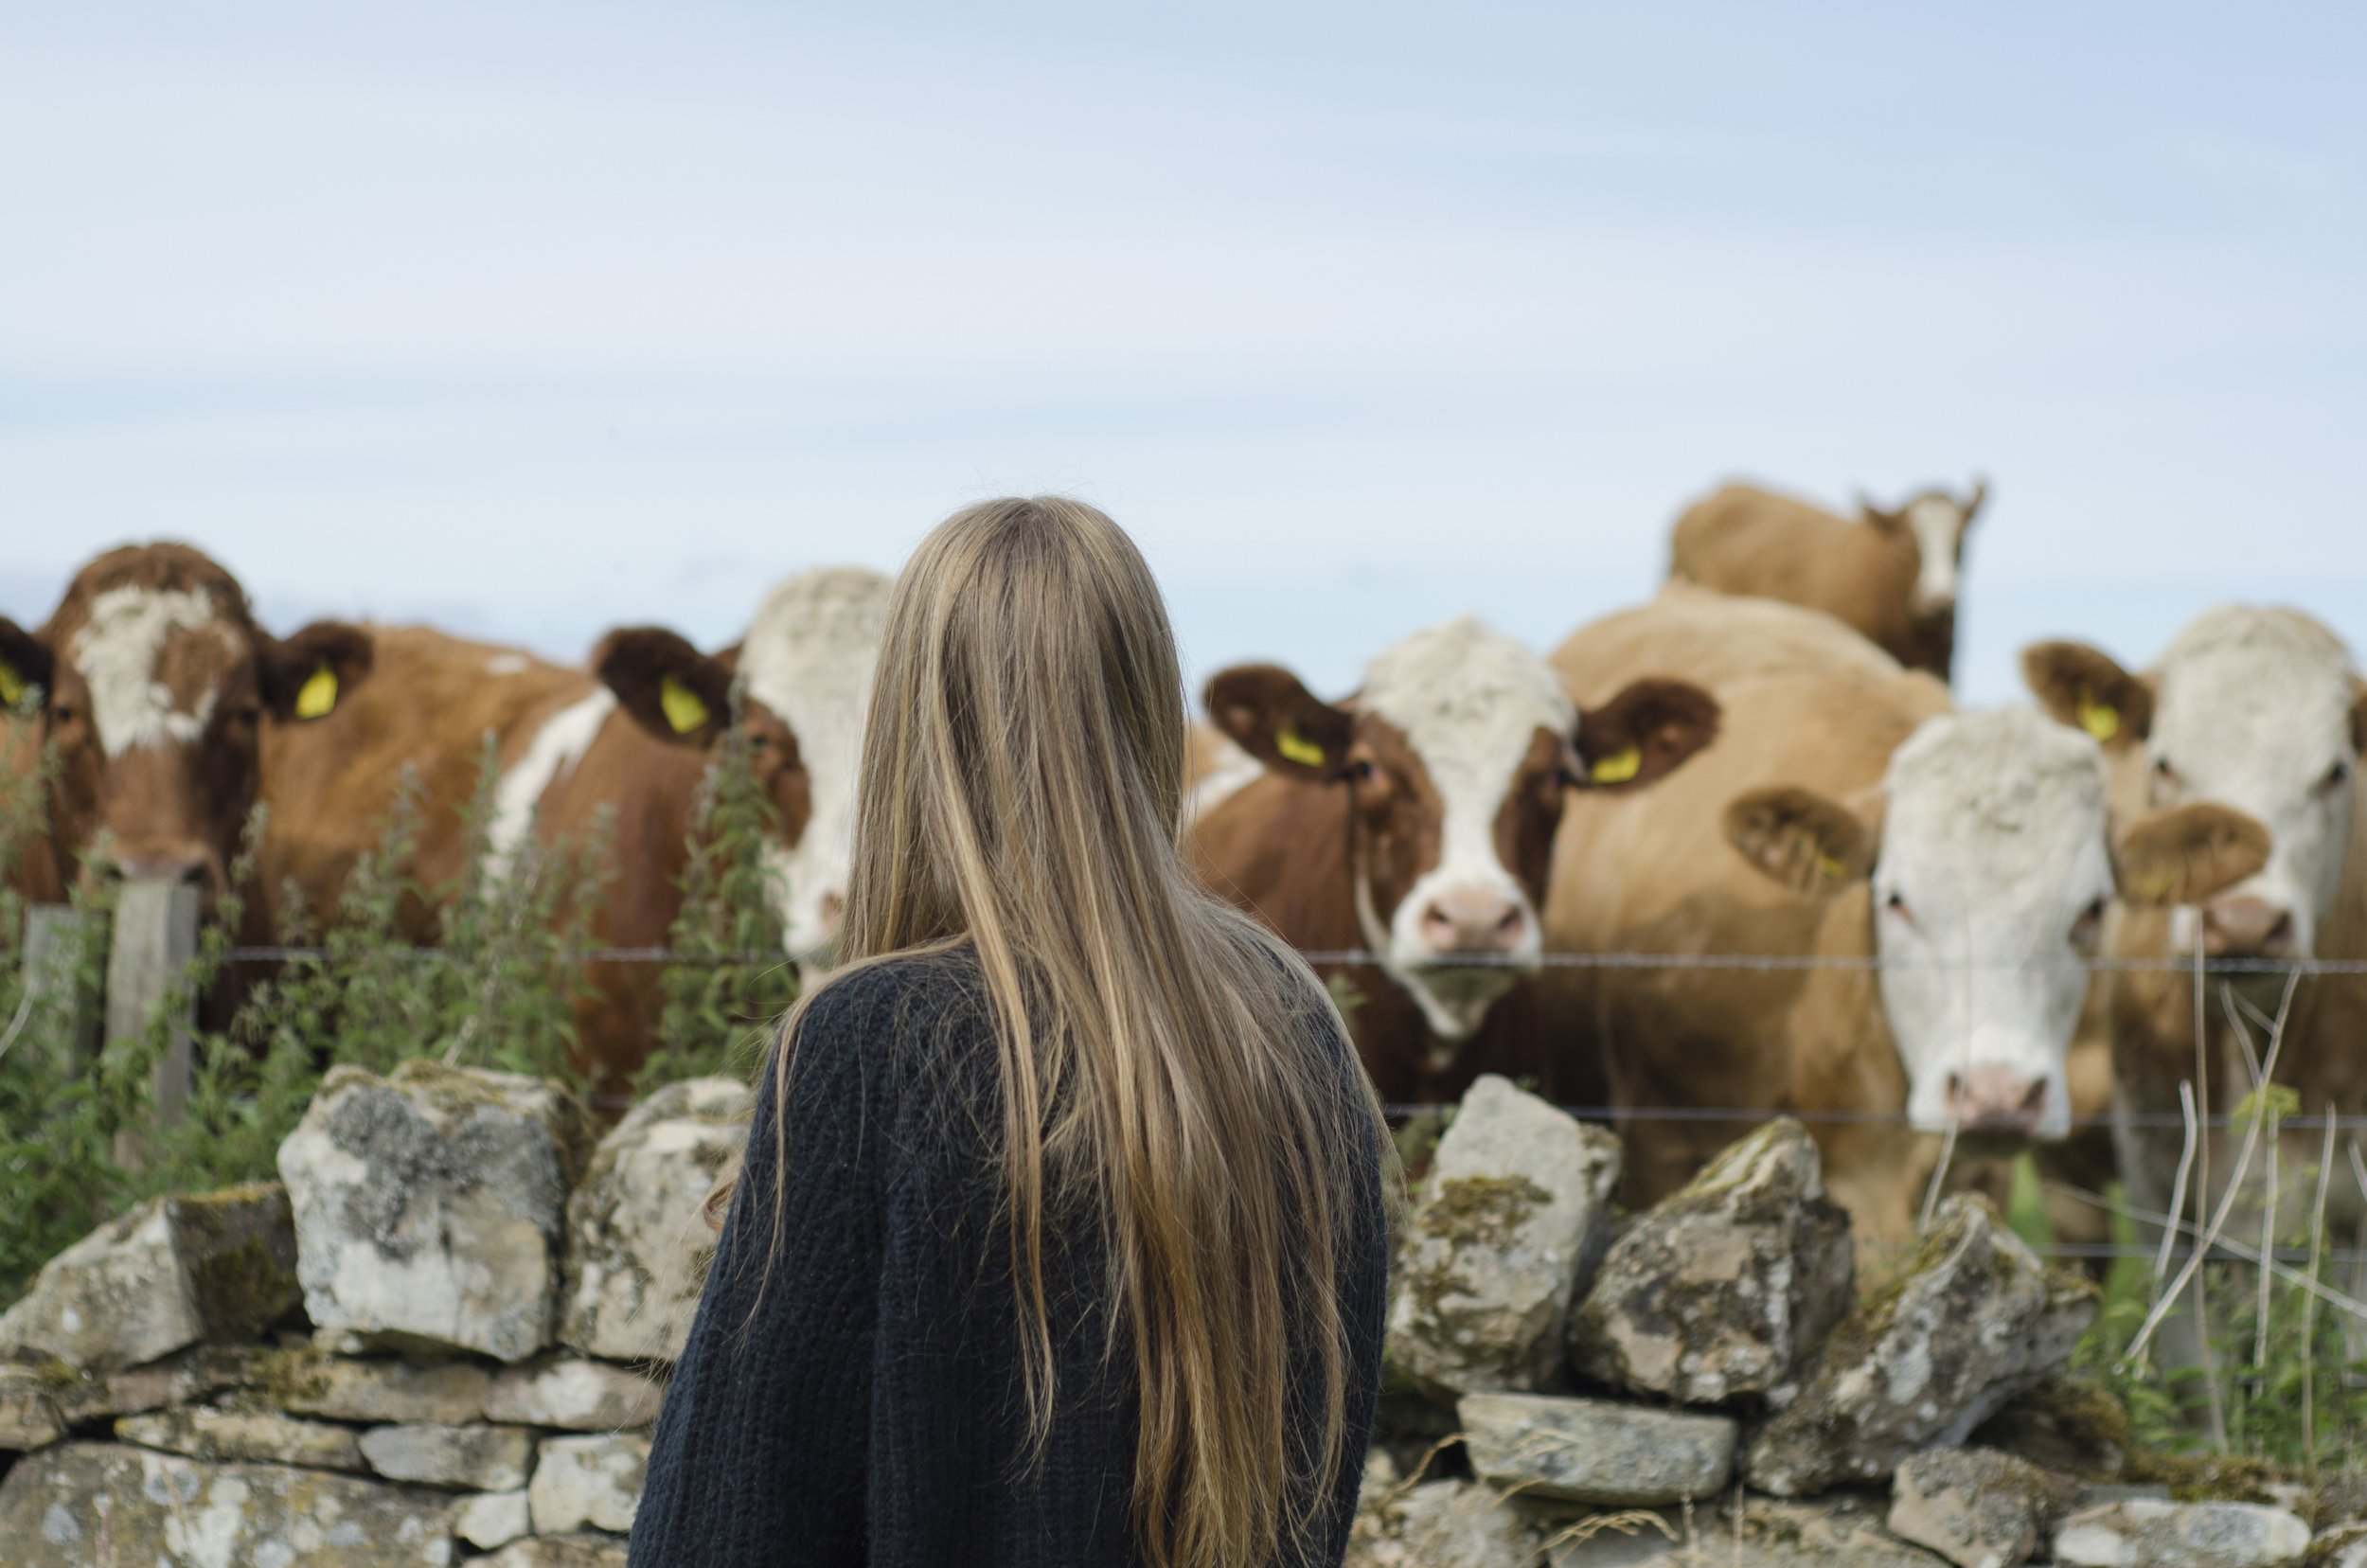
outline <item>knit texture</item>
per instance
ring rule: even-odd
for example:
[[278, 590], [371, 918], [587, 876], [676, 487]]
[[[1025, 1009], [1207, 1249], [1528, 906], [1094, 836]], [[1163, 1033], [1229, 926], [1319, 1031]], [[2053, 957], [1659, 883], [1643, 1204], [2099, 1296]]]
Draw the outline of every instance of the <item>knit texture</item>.
[[[999, 1135], [995, 1034], [975, 959], [960, 952], [887, 960], [828, 986], [801, 1020], [787, 1108], [777, 1105], [769, 1064], [761, 1078], [743, 1171], [687, 1344], [667, 1391], [631, 1543], [631, 1568], [769, 1564], [889, 1568], [1111, 1568], [1138, 1563], [1130, 1509], [1138, 1399], [1130, 1343], [1108, 1341], [1099, 1225], [1046, 1210], [1045, 1281], [1054, 1331], [1057, 1409], [1040, 1463], [1026, 1465], [1023, 1385], [1005, 1221], [990, 1156]], [[1290, 1568], [1336, 1568], [1344, 1553], [1379, 1387], [1388, 1258], [1379, 1149], [1369, 1149], [1336, 1280], [1352, 1344], [1344, 1461], [1326, 1486], [1320, 1536]], [[1324, 1009], [1311, 1004], [1306, 1046], [1337, 1068], [1343, 1133], [1374, 1144], [1356, 1120], [1359, 1067]], [[1311, 1345], [1293, 1345], [1292, 1416], [1310, 1452], [1322, 1374]], [[774, 1260], [774, 1203], [776, 1116], [784, 1120], [790, 1156]]]

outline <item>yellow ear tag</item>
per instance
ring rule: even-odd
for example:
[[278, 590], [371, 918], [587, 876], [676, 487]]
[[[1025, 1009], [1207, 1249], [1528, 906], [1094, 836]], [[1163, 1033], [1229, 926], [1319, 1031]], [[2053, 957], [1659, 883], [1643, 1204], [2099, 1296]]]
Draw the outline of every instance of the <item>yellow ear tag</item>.
[[669, 725], [677, 735], [687, 734], [705, 724], [711, 715], [703, 700], [671, 675], [661, 678], [659, 692], [660, 706]]
[[314, 720], [325, 716], [333, 710], [337, 701], [339, 688], [336, 674], [325, 665], [316, 668], [307, 679], [297, 693], [294, 708], [294, 718], [304, 721]]
[[27, 683], [11, 664], [0, 659], [0, 705], [12, 708], [24, 698]]
[[1590, 775], [1596, 783], [1612, 784], [1628, 782], [1639, 775], [1642, 760], [1640, 749], [1632, 746], [1622, 751], [1597, 759], [1591, 765]]
[[1311, 768], [1322, 767], [1326, 761], [1326, 754], [1322, 747], [1303, 737], [1293, 728], [1286, 727], [1277, 732], [1274, 741], [1276, 751], [1284, 759]]
[[2081, 727], [2098, 741], [2109, 741], [2118, 734], [2121, 721], [2116, 708], [2083, 695], [2078, 711]]

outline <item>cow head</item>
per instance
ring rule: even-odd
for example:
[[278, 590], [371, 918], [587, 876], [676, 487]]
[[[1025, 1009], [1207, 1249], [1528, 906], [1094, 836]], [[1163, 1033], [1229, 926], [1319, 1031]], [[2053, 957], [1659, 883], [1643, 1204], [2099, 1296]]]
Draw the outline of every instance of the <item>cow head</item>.
[[1349, 806], [1352, 892], [1366, 944], [1416, 1003], [1439, 1040], [1457, 1042], [1475, 1032], [1490, 1005], [1539, 958], [1539, 917], [1555, 831], [1568, 788], [1635, 789], [1664, 775], [1714, 738], [1717, 705], [1701, 690], [1679, 682], [1639, 681], [1596, 711], [1576, 711], [1553, 671], [1523, 646], [1468, 617], [1405, 639], [1371, 661], [1361, 691], [1347, 704], [1320, 702], [1290, 671], [1267, 664], [1231, 668], [1209, 681], [1204, 699], [1214, 724], [1272, 771], [1344, 792]]
[[2153, 805], [2211, 801], [2248, 814], [2268, 827], [2274, 847], [2259, 872], [2173, 922], [2175, 939], [2187, 950], [2199, 938], [2207, 954], [2235, 958], [2309, 958], [2340, 888], [2349, 843], [2358, 768], [2367, 735], [2367, 693], [2340, 640], [2319, 623], [2296, 612], [2227, 606], [2207, 612], [2179, 633], [2153, 671], [2133, 677], [2101, 651], [2073, 643], [2042, 643], [2024, 650], [2024, 678], [2050, 713], [2096, 736], [2108, 750], [2144, 765]]
[[1756, 869], [1813, 898], [1870, 885], [1872, 941], [1883, 1013], [1910, 1081], [1909, 1118], [1917, 1129], [1993, 1139], [2062, 1139], [2070, 1126], [2064, 1060], [2081, 1012], [2108, 899], [2159, 906], [2204, 897], [2255, 871], [2268, 852], [2268, 833], [2253, 820], [2215, 806], [2188, 806], [2150, 814], [2114, 841], [2108, 823], [2105, 758], [2092, 741], [2027, 710], [1944, 715], [1926, 721], [1893, 756], [1878, 801], [1845, 803], [1795, 788], [1756, 789], [1731, 803], [1726, 836]]
[[[618, 706], [645, 731], [664, 742], [711, 755], [732, 723], [736, 654], [705, 655], [679, 634], [660, 627], [621, 628], [607, 634], [593, 653], [593, 670], [615, 697]], [[756, 785], [774, 809], [782, 846], [795, 845], [807, 829], [811, 812], [810, 777], [795, 731], [764, 703], [743, 693], [740, 723]]]
[[1914, 496], [1894, 509], [1884, 509], [1861, 496], [1860, 503], [1865, 522], [1885, 535], [1913, 543], [1916, 552], [1917, 571], [1910, 592], [1909, 610], [1917, 619], [1931, 621], [1952, 616], [1958, 597], [1964, 542], [1972, 520], [1986, 499], [1985, 480], [1976, 480], [1971, 490], [1961, 499], [1938, 489]]
[[30, 687], [43, 691], [39, 738], [57, 758], [46, 799], [49, 831], [62, 863], [84, 857], [104, 838], [107, 870], [198, 883], [209, 900], [222, 892], [259, 787], [261, 728], [267, 722], [303, 722], [325, 716], [371, 669], [372, 641], [368, 632], [343, 622], [319, 621], [282, 640], [256, 625], [241, 587], [226, 570], [192, 547], [155, 543], [112, 550], [81, 569], [44, 628], [31, 633], [0, 616], [0, 699], [14, 704]]

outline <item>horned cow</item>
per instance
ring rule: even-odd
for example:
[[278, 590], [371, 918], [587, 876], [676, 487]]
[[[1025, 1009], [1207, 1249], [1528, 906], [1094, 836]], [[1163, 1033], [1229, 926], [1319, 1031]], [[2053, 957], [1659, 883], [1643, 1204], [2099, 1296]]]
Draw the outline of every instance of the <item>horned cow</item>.
[[1677, 520], [1672, 538], [1670, 578], [1733, 595], [1768, 597], [1827, 613], [1859, 632], [1909, 668], [1926, 670], [1947, 681], [1951, 670], [1965, 537], [1986, 497], [1986, 483], [1978, 481], [1963, 499], [1940, 490], [1926, 490], [1889, 510], [1861, 498], [1860, 519], [1845, 519], [1800, 500], [1748, 485], [1727, 485], [1690, 508]]
[[1337, 704], [1317, 700], [1290, 671], [1268, 664], [1230, 668], [1208, 681], [1204, 701], [1213, 724], [1241, 755], [1201, 761], [1193, 837], [1201, 876], [1306, 952], [1366, 950], [1379, 955], [1379, 971], [1346, 970], [1361, 1000], [1351, 1020], [1361, 1054], [1385, 1099], [1450, 1098], [1485, 1069], [1542, 1077], [1544, 1059], [1525, 1020], [1523, 983], [1541, 951], [1539, 913], [1553, 838], [1570, 791], [1627, 791], [1656, 783], [1712, 739], [1717, 705], [1679, 682], [1642, 681], [1589, 710], [1574, 704], [1540, 660], [1522, 645], [1468, 617], [1408, 637], [1373, 659], [1358, 694]]
[[2265, 851], [2258, 824], [2216, 807], [2185, 807], [2109, 833], [2104, 758], [2093, 742], [2029, 712], [1957, 713], [1931, 676], [1909, 671], [1831, 619], [1775, 603], [1747, 603], [1674, 584], [1653, 602], [1581, 629], [1553, 657], [1578, 700], [1648, 673], [1697, 681], [1725, 714], [1718, 744], [1664, 788], [1572, 814], [1557, 844], [1545, 924], [1553, 949], [1767, 958], [1767, 967], [1549, 970], [1540, 992], [1548, 1026], [1604, 1056], [1612, 1103], [1626, 1113], [1628, 1201], [1641, 1204], [1664, 1197], [1737, 1133], [1732, 1121], [1660, 1119], [1650, 1113], [1729, 1108], [1803, 1114], [1824, 1149], [1826, 1185], [1874, 1240], [1903, 1241], [1947, 1129], [1992, 1149], [2064, 1135], [2070, 1110], [2062, 1065], [2087, 987], [2080, 957], [2093, 950], [2110, 899], [2189, 897], [2250, 872]]

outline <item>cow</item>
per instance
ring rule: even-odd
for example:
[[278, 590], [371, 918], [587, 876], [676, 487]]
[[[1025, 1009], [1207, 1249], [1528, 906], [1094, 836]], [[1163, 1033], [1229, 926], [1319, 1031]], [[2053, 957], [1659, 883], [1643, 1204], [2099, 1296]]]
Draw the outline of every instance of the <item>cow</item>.
[[[2102, 1036], [2109, 1054], [2114, 1149], [2130, 1205], [2152, 1216], [2165, 1214], [2184, 1143], [2179, 1088], [2207, 1063], [2198, 1100], [2222, 1116], [2252, 1088], [2247, 1056], [2258, 1056], [2286, 996], [2285, 962], [2367, 959], [2367, 801], [2356, 783], [2367, 733], [2367, 687], [2344, 644], [2318, 620], [2294, 610], [2221, 605], [2183, 627], [2150, 669], [2133, 675], [2102, 650], [2071, 640], [2037, 644], [2023, 650], [2024, 681], [2050, 715], [2096, 738], [2112, 760], [2114, 800], [2127, 809], [2207, 802], [2248, 813], [2268, 826], [2274, 848], [2257, 872], [2211, 897], [2127, 914], [2108, 930], [2108, 952], [2126, 961], [2200, 960], [2219, 971], [2206, 980], [2162, 968], [2117, 971], [2105, 978]], [[2298, 1091], [2304, 1117], [2367, 1112], [2367, 976], [2336, 972], [2297, 981], [2276, 1061], [2275, 1078]], [[2338, 1235], [2351, 1234], [2367, 1199], [2346, 1175], [2330, 1183], [2328, 1220]], [[2243, 1134], [2215, 1134], [2207, 1165], [2213, 1190], [2195, 1189], [2207, 1205], [2239, 1174], [2226, 1138]], [[2307, 1171], [2319, 1162], [2321, 1128], [2288, 1129], [2286, 1171]], [[2191, 1363], [2200, 1352], [2188, 1334], [2172, 1353]], [[2195, 1038], [2199, 1005], [2205, 1039]]]
[[1978, 480], [1962, 499], [1937, 488], [1924, 491], [1887, 510], [1861, 497], [1860, 519], [1844, 519], [1800, 499], [1744, 484], [1729, 484], [1685, 509], [1674, 526], [1669, 577], [1731, 595], [1771, 598], [1824, 612], [1858, 631], [1907, 667], [1949, 680], [1965, 537], [1987, 495], [1986, 482]]
[[2032, 712], [1958, 713], [1939, 680], [1898, 663], [1827, 615], [1671, 584], [1653, 601], [1580, 629], [1551, 656], [1576, 702], [1648, 675], [1687, 680], [1709, 691], [1724, 715], [1717, 745], [1664, 787], [1570, 814], [1557, 841], [1544, 924], [1551, 951], [1708, 956], [1728, 966], [1547, 970], [1539, 1007], [1556, 1038], [1600, 1052], [1627, 1146], [1625, 1198], [1637, 1207], [1666, 1196], [1743, 1130], [1732, 1119], [1670, 1117], [1682, 1110], [1800, 1114], [1821, 1147], [1826, 1186], [1875, 1245], [1904, 1243], [1949, 1129], [1970, 1155], [2063, 1136], [2070, 1117], [2063, 1066], [2108, 902], [2194, 896], [2251, 871], [2266, 851], [2259, 825], [2218, 807], [2181, 807], [2109, 833], [2104, 757], [2093, 741]]
[[118, 547], [98, 556], [74, 576], [58, 606], [37, 632], [0, 616], [0, 704], [13, 709], [38, 687], [42, 705], [29, 726], [9, 720], [0, 770], [20, 777], [46, 751], [51, 769], [38, 791], [42, 829], [19, 854], [14, 884], [36, 899], [57, 899], [80, 877], [111, 875], [194, 884], [209, 911], [224, 894], [260, 789], [264, 751], [275, 739], [312, 728], [366, 688], [374, 659], [370, 633], [340, 620], [318, 620], [282, 639], [257, 623], [242, 586], [228, 570], [188, 544], [160, 542]]
[[[696, 798], [739, 701], [752, 768], [778, 820], [778, 838], [765, 850], [788, 959], [826, 963], [843, 907], [849, 857], [856, 763], [890, 579], [862, 568], [826, 568], [793, 577], [770, 592], [739, 644], [710, 655], [664, 627], [632, 627], [607, 633], [585, 670], [413, 627], [379, 631], [380, 672], [368, 694], [331, 722], [285, 739], [269, 758], [275, 807], [262, 862], [268, 911], [284, 918], [284, 887], [316, 912], [332, 911], [359, 857], [376, 843], [405, 768], [417, 775], [422, 811], [414, 865], [427, 886], [454, 886], [469, 868], [461, 812], [475, 790], [489, 736], [497, 766], [482, 846], [489, 876], [507, 877], [526, 841], [584, 843], [606, 821], [614, 870], [594, 915], [590, 937], [600, 948], [663, 947], [680, 912]], [[578, 1020], [578, 1052], [603, 1101], [619, 1098], [650, 1052], [662, 1006], [661, 973], [653, 964], [596, 963]], [[433, 941], [441, 912], [424, 907], [405, 912], [406, 935]]]
[[1619, 793], [1656, 784], [1712, 740], [1717, 705], [1682, 682], [1639, 681], [1591, 708], [1574, 704], [1534, 651], [1474, 619], [1465, 617], [1405, 638], [1371, 660], [1360, 691], [1337, 704], [1315, 698], [1290, 670], [1265, 663], [1224, 668], [1206, 683], [1204, 703], [1213, 726], [1238, 753], [1203, 758], [1191, 804], [1193, 851], [1201, 877], [1307, 953], [1367, 951], [1379, 956], [1379, 971], [1318, 964], [1326, 974], [1344, 973], [1358, 998], [1350, 1020], [1361, 1057], [1385, 1101], [1402, 1103], [1451, 1100], [1483, 1070], [1536, 1078], [1548, 1094], [1562, 1092], [1525, 1022], [1524, 981], [1541, 952], [1539, 916], [1553, 835], [1572, 791]]

